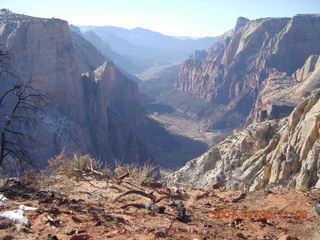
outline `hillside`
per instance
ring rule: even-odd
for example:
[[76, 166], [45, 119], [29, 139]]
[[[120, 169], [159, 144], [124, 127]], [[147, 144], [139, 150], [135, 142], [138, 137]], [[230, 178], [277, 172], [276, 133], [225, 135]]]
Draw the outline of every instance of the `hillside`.
[[260, 119], [262, 112], [273, 106], [286, 108], [296, 106], [303, 93], [319, 86], [319, 61], [320, 47], [318, 43], [320, 39], [320, 15], [297, 15], [292, 18], [266, 18], [251, 20], [242, 17], [238, 19], [235, 27], [221, 36], [220, 40], [207, 51], [196, 51], [191, 58], [184, 63], [176, 83], [176, 90], [184, 92], [190, 92], [198, 97], [214, 104], [219, 104], [225, 113], [213, 122], [212, 127], [216, 129], [227, 128], [238, 128]]
[[320, 91], [315, 91], [307, 98], [303, 99], [293, 111], [290, 116], [279, 120], [268, 120], [250, 125], [245, 129], [241, 131], [237, 130], [229, 137], [220, 143], [213, 146], [205, 153], [197, 158], [190, 161], [182, 168], [168, 176], [165, 180], [168, 184], [188, 185], [194, 187], [206, 189], [210, 189], [213, 185], [224, 186], [230, 189], [238, 189], [255, 190], [272, 187], [280, 185], [299, 190], [306, 190], [320, 187], [319, 157], [320, 151], [320, 124], [319, 120], [320, 98]]

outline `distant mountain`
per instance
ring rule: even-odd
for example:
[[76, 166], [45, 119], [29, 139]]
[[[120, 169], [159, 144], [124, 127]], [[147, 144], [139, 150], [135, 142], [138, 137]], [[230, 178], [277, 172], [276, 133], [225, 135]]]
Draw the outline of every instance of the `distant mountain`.
[[[89, 31], [84, 34], [82, 34], [79, 28], [69, 24], [69, 28], [71, 32], [71, 35], [75, 43], [81, 45], [80, 41], [81, 42], [88, 47], [86, 48], [79, 48], [81, 49], [88, 52], [88, 53], [85, 59], [89, 59], [85, 61], [90, 61], [92, 54], [89, 54], [91, 50], [94, 52], [99, 52], [94, 54], [95, 56], [99, 56], [98, 59], [106, 59], [114, 62], [124, 75], [137, 83], [142, 82], [139, 78], [134, 75], [129, 73], [128, 70], [137, 69], [134, 64], [124, 57], [112, 51], [109, 45], [101, 40], [93, 31]], [[80, 56], [84, 52], [79, 52]], [[93, 47], [94, 49], [90, 49]]]
[[126, 29], [117, 27], [107, 26], [101, 26], [103, 27], [95, 26], [87, 26], [83, 27], [80, 27], [81, 31], [84, 32], [89, 30], [94, 31], [97, 35], [101, 37], [105, 40], [112, 37], [116, 37], [124, 39], [128, 42], [134, 45], [148, 47], [158, 49], [166, 50], [170, 49], [174, 51], [177, 50], [197, 50], [206, 49], [212, 46], [212, 44], [218, 39], [215, 37], [208, 37], [196, 39], [184, 37], [184, 39], [180, 39], [175, 37], [167, 36], [160, 33], [149, 30], [142, 28]]
[[[123, 63], [123, 59], [117, 63], [131, 73], [139, 74], [153, 67], [162, 66], [169, 66], [183, 62], [194, 50], [201, 49], [208, 49], [218, 38], [214, 37], [210, 37], [198, 39], [180, 39], [145, 29], [141, 28], [127, 29], [109, 26], [80, 26], [83, 35], [105, 54], [110, 53], [110, 49], [119, 55], [126, 58], [132, 65]], [[89, 32], [94, 32], [102, 41], [97, 42], [97, 39], [92, 37], [92, 33]]]

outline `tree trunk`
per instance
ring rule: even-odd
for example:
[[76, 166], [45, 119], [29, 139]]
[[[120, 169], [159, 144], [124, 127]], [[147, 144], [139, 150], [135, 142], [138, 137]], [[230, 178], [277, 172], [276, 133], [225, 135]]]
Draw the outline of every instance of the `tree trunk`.
[[2, 131], [1, 135], [1, 139], [0, 154], [0, 166], [2, 166], [3, 161], [4, 157], [4, 153], [5, 141], [5, 135], [3, 131]]

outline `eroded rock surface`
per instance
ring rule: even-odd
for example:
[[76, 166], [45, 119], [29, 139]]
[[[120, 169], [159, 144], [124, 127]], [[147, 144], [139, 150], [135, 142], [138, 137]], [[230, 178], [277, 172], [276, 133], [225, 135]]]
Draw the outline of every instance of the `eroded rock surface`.
[[88, 153], [105, 161], [112, 162], [117, 159], [126, 162], [144, 162], [152, 158], [136, 130], [138, 126], [142, 129], [146, 121], [144, 112], [140, 104], [137, 84], [126, 78], [111, 62], [105, 60], [96, 48], [77, 33], [71, 33], [67, 22], [59, 19], [41, 19], [2, 11], [0, 15], [0, 40], [4, 47], [8, 50], [9, 56], [6, 60], [6, 70], [14, 74], [15, 76], [3, 74], [0, 92], [18, 80], [39, 80], [40, 84], [35, 87], [53, 97], [51, 102], [45, 107], [45, 111], [39, 112], [37, 117], [42, 126], [35, 130], [31, 128], [31, 134], [36, 136], [45, 147], [38, 150], [34, 154], [41, 164], [64, 148], [70, 153], [76, 152]]
[[[260, 111], [267, 109], [272, 105], [296, 106], [303, 93], [320, 86], [319, 64], [320, 44], [320, 15], [297, 15], [292, 18], [265, 18], [250, 21], [244, 18], [239, 18], [235, 27], [221, 36], [220, 41], [212, 46], [207, 55], [197, 53], [184, 63], [176, 83], [176, 90], [191, 92], [199, 97], [215, 104], [220, 104], [227, 107], [226, 114], [220, 118], [229, 125], [224, 127], [238, 127], [245, 123], [249, 124], [256, 121], [259, 117]], [[241, 116], [241, 121], [228, 123], [229, 116], [236, 113]], [[213, 124], [221, 128], [222, 124]]]
[[199, 157], [188, 162], [184, 167], [168, 176], [165, 181], [169, 184], [189, 185], [193, 187], [208, 189], [216, 184], [234, 189], [245, 189], [254, 190], [265, 187], [270, 187], [280, 185], [286, 186], [300, 190], [306, 190], [315, 187], [320, 189], [320, 162], [319, 158], [320, 150], [320, 91], [314, 91], [309, 98], [303, 99], [293, 111], [289, 117], [278, 120], [271, 120], [253, 124], [242, 131], [235, 130], [232, 136], [227, 138], [219, 144], [213, 146], [204, 154]]

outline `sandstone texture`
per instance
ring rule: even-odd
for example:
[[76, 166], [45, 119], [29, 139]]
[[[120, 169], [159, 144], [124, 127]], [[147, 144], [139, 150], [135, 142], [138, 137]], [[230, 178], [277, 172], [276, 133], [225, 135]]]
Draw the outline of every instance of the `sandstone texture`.
[[1, 92], [11, 85], [16, 81], [38, 80], [39, 84], [34, 87], [51, 96], [51, 101], [39, 112], [37, 117], [41, 124], [37, 131], [31, 128], [31, 133], [43, 143], [43, 149], [35, 149], [34, 155], [40, 165], [44, 163], [50, 157], [56, 154], [64, 148], [69, 152], [89, 153], [98, 158], [111, 163], [116, 160], [127, 162], [143, 162], [151, 160], [151, 156], [136, 130], [138, 126], [142, 128], [146, 122], [144, 112], [140, 105], [137, 85], [126, 77], [110, 62], [105, 60], [96, 48], [76, 33], [71, 33], [67, 22], [59, 19], [40, 19], [2, 11], [0, 15], [0, 41], [8, 52], [10, 56], [6, 60], [6, 70], [14, 74], [16, 76], [2, 74]]
[[[206, 53], [197, 52], [188, 60], [184, 63], [176, 83], [176, 89], [180, 91], [188, 91], [209, 102], [220, 104], [225, 113], [220, 119], [224, 124], [222, 128], [231, 127], [241, 127], [244, 123], [249, 124], [259, 119], [260, 112], [269, 108], [273, 105], [296, 106], [303, 93], [320, 86], [319, 66], [320, 42], [320, 15], [297, 15], [292, 18], [264, 18], [251, 21], [242, 17], [238, 19], [235, 28], [225, 33], [215, 45]], [[235, 115], [240, 117], [240, 121], [233, 122], [229, 120]], [[221, 129], [218, 118], [215, 125]]]
[[168, 184], [172, 184], [187, 185], [198, 188], [210, 189], [215, 184], [233, 189], [250, 190], [255, 190], [267, 187], [272, 187], [280, 185], [300, 190], [305, 190], [313, 188], [320, 188], [320, 161], [319, 157], [320, 151], [320, 91], [314, 91], [309, 97], [302, 100], [293, 111], [289, 117], [278, 120], [269, 120], [262, 122], [253, 124], [241, 131], [235, 130], [233, 134], [220, 143], [211, 147], [207, 152], [199, 157], [188, 162], [184, 167], [168, 176], [165, 180]]

